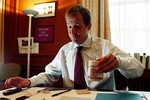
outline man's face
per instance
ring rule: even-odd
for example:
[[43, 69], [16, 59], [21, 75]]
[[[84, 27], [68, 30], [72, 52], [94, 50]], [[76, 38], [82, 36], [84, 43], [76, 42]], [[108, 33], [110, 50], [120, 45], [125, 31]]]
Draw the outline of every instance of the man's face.
[[85, 25], [81, 14], [79, 12], [76, 16], [72, 17], [67, 17], [66, 20], [68, 32], [70, 38], [72, 42], [74, 42], [78, 44], [82, 44], [86, 39], [88, 35], [88, 31], [90, 30], [91, 26], [91, 24], [90, 24], [87, 26]]

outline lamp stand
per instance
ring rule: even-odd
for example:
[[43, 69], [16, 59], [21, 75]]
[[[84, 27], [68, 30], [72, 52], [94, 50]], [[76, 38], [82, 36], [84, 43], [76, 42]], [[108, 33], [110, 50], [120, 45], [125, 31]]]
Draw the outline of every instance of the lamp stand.
[[32, 17], [38, 14], [38, 12], [33, 10], [23, 10], [23, 13], [25, 14], [29, 17], [29, 21], [28, 25], [29, 23], [28, 28], [28, 46], [27, 59], [27, 78], [31, 77], [30, 76], [30, 50], [31, 46], [30, 48], [31, 38], [31, 29]]

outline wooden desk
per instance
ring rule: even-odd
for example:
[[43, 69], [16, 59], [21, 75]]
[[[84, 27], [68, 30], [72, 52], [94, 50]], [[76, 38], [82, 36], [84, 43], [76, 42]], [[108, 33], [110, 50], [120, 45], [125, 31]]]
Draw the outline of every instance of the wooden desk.
[[[94, 91], [90, 91], [89, 90], [90, 94], [79, 94], [75, 91], [77, 90], [72, 90], [68, 92], [62, 94], [54, 97], [50, 96], [56, 93], [58, 93], [62, 91], [65, 91], [63, 90], [49, 91], [51, 92], [47, 93], [42, 92], [38, 93], [36, 92], [44, 88], [42, 88], [34, 87], [36, 88], [31, 88], [27, 90], [25, 90], [21, 92], [11, 95], [7, 96], [5, 96], [1, 93], [5, 90], [1, 91], [0, 92], [0, 97], [10, 98], [10, 100], [14, 100], [19, 97], [26, 95], [30, 96], [29, 95], [31, 96], [25, 100], [95, 100], [97, 93], [116, 93], [114, 92], [110, 92]], [[145, 92], [131, 91], [132, 92], [139, 93], [142, 97], [143, 95], [144, 94], [147, 98], [147, 100], [149, 100], [150, 100], [150, 92]], [[61, 99], [64, 98], [67, 97], [67, 99]], [[142, 100], [146, 100], [146, 99], [143, 98]], [[32, 97], [31, 95], [32, 93]]]

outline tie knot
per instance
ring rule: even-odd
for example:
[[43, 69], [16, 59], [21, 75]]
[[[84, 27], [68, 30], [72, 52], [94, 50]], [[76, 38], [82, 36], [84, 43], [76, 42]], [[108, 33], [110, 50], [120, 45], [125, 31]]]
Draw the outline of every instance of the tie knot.
[[81, 51], [83, 47], [82, 46], [78, 46], [77, 49], [78, 53], [79, 52]]

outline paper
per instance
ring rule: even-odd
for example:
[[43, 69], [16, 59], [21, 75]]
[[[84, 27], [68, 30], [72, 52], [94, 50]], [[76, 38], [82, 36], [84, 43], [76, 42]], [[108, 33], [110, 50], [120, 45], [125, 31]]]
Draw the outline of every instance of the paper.
[[76, 90], [77, 94], [90, 94], [90, 91], [86, 90]]
[[85, 98], [75, 97], [64, 96], [59, 99], [60, 100], [91, 100], [89, 98]]
[[33, 87], [31, 88], [30, 88], [27, 90], [26, 91], [32, 95], [34, 95], [38, 93], [39, 91], [45, 89], [43, 88], [42, 88], [38, 87], [40, 88], [34, 87], [36, 88]]

